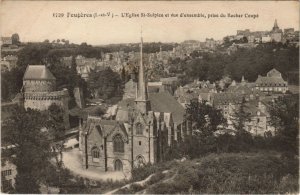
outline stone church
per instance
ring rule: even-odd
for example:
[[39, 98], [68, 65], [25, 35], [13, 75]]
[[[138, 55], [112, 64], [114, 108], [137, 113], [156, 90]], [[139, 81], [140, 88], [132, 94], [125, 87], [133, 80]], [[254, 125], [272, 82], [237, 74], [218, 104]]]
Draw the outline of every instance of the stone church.
[[[114, 120], [105, 120], [98, 116], [88, 116], [87, 120], [83, 122], [80, 132], [80, 148], [82, 151], [82, 166], [86, 169], [91, 169], [102, 171], [122, 171], [126, 175], [130, 175], [132, 168], [140, 166], [149, 163], [155, 163], [163, 160], [166, 148], [170, 147], [184, 139], [184, 136], [190, 133], [187, 129], [189, 124], [184, 120], [185, 109], [177, 102], [173, 96], [166, 92], [158, 93], [149, 93], [148, 90], [147, 80], [145, 76], [143, 61], [141, 59], [138, 71], [138, 82], [136, 86], [135, 98], [129, 97], [124, 99], [118, 103], [118, 108], [116, 116]], [[141, 38], [140, 58], [143, 59], [143, 43]]]

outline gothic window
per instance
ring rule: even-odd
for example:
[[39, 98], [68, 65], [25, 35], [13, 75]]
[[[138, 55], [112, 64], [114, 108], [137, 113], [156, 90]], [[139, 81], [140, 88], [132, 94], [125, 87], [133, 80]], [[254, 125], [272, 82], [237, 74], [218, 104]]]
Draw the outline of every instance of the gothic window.
[[114, 167], [115, 171], [122, 171], [123, 169], [123, 164], [121, 160], [117, 159], [116, 161], [115, 159]]
[[136, 164], [139, 168], [140, 167], [145, 165], [145, 158], [141, 155], [140, 155], [136, 157]]
[[92, 161], [95, 162], [99, 162], [100, 154], [100, 152], [98, 148], [97, 147], [93, 147], [91, 151], [92, 157]]
[[142, 135], [143, 133], [143, 125], [141, 123], [137, 123], [136, 126], [136, 134], [138, 135]]
[[123, 153], [124, 151], [124, 143], [121, 135], [120, 134], [116, 134], [118, 135], [114, 136], [113, 141], [113, 151], [115, 152], [119, 152]]

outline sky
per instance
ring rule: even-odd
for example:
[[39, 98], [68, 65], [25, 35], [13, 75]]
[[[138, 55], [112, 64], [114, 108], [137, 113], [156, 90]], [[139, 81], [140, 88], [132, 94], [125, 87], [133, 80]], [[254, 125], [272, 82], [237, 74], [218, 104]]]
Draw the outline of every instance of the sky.
[[[236, 30], [242, 29], [248, 29], [255, 31], [271, 30], [276, 18], [280, 28], [294, 28], [299, 31], [299, 1], [225, 1], [221, 2], [215, 1], [192, 1], [188, 2], [176, 1], [149, 1], [141, 2], [123, 1], [119, 2], [93, 1], [86, 2], [78, 1], [0, 1], [0, 29], [1, 36], [10, 36], [14, 33], [18, 33], [22, 42], [51, 40], [62, 39], [66, 39], [73, 43], [78, 43], [86, 42], [93, 45], [99, 45], [115, 43], [134, 43], [139, 42], [141, 27], [143, 32], [143, 38], [145, 42], [181, 42], [185, 40], [196, 40], [203, 41], [207, 38], [213, 38], [219, 40], [228, 35], [232, 35], [236, 34]], [[121, 13], [157, 13], [162, 14], [179, 13], [203, 13], [204, 15], [213, 14], [240, 14], [244, 16], [241, 18], [224, 17], [208, 18], [191, 18], [173, 17], [147, 18], [135, 17], [133, 18], [121, 17]], [[67, 17], [67, 13], [100, 14], [105, 14], [111, 12], [109, 17], [84, 18]], [[250, 18], [245, 18], [245, 14], [254, 15], [258, 15], [256, 19]], [[63, 13], [65, 17], [52, 17], [56, 13]], [[111, 17], [112, 13], [119, 16]]]

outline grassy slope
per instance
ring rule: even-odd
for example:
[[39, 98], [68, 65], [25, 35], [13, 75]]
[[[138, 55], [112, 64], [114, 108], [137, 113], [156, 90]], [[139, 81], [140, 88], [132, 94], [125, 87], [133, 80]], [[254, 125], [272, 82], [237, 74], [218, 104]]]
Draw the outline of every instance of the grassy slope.
[[[155, 166], [148, 166], [138, 171], [139, 175], [136, 175], [136, 178], [142, 179], [154, 172], [155, 173], [145, 185], [134, 184], [124, 189], [117, 191], [118, 194], [131, 193], [142, 193], [144, 192], [153, 194], [190, 193], [294, 193], [298, 192], [298, 159], [281, 159], [278, 154], [264, 153], [241, 153], [237, 154], [212, 154], [201, 159], [189, 160], [182, 162], [177, 162], [173, 161]], [[162, 170], [169, 170], [169, 172], [162, 173]]]

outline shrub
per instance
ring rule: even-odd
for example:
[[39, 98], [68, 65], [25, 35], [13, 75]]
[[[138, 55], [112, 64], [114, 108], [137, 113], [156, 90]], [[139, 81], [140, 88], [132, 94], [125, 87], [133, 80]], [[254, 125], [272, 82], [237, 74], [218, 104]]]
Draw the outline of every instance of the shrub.
[[158, 183], [158, 184], [151, 186], [148, 191], [149, 194], [173, 194], [177, 193], [176, 189], [175, 189], [173, 184], [167, 183]]
[[161, 172], [159, 172], [155, 174], [147, 181], [146, 185], [147, 183], [147, 185], [151, 185], [155, 183], [156, 183], [164, 178], [166, 176]]
[[151, 174], [164, 171], [165, 170], [169, 170], [171, 166], [172, 167], [176, 167], [178, 163], [175, 161], [168, 161], [164, 162], [158, 163], [154, 165], [148, 164], [144, 166], [136, 168], [135, 167], [132, 171], [132, 180], [135, 181], [139, 181], [144, 179], [151, 175]]
[[142, 180], [146, 178], [150, 175], [156, 172], [157, 172], [158, 169], [157, 166], [154, 166], [150, 164], [148, 164], [146, 165], [141, 167], [135, 168], [132, 170], [132, 180], [134, 181], [138, 181]]
[[145, 187], [142, 186], [138, 184], [134, 183], [132, 184], [131, 184], [129, 188], [127, 187], [119, 189], [117, 192], [114, 193], [118, 194], [133, 194], [140, 191], [144, 189]]
[[133, 193], [139, 192], [140, 191], [144, 189], [145, 187], [135, 183], [131, 185], [130, 184], [130, 189], [132, 192]]

